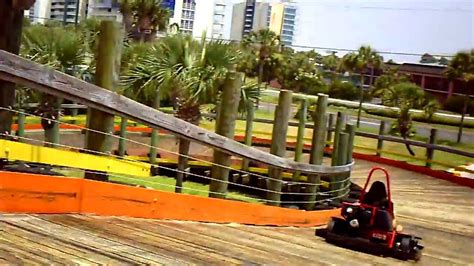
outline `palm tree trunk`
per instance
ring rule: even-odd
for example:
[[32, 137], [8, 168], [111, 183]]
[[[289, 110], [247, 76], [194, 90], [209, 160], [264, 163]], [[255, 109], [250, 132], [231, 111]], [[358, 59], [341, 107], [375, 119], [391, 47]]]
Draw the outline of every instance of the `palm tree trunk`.
[[188, 165], [188, 157], [190, 146], [190, 140], [184, 138], [180, 138], [179, 141], [179, 150], [178, 165], [178, 169], [176, 181], [175, 192], [178, 193], [182, 193], [183, 181], [184, 177], [184, 173]]
[[363, 97], [364, 93], [363, 89], [364, 85], [364, 77], [361, 71], [360, 73], [360, 87], [359, 104], [357, 120], [357, 128], [359, 128], [360, 124], [361, 113], [362, 111]]
[[457, 143], [461, 143], [463, 132], [463, 128], [464, 124], [465, 116], [468, 110], [470, 97], [468, 94], [466, 94], [464, 103], [463, 110], [460, 123], [459, 128], [457, 139]]
[[[178, 169], [175, 190], [176, 193], [182, 193], [183, 180], [185, 175], [185, 171], [188, 166], [188, 158], [190, 146], [190, 140], [183, 138], [179, 138], [179, 146]], [[198, 126], [201, 118], [200, 108], [199, 104], [188, 100], [181, 103], [176, 113], [177, 117], [185, 121]]]
[[[258, 85], [259, 91], [260, 93], [262, 83], [263, 81], [264, 64], [261, 61], [259, 64]], [[257, 97], [256, 103], [256, 107], [257, 111], [259, 109], [260, 97]]]
[[62, 99], [58, 98], [54, 96], [45, 94], [41, 104], [45, 111], [41, 111], [42, 116], [47, 119], [42, 119], [41, 123], [44, 130], [44, 138], [46, 147], [55, 147], [59, 142], [59, 122], [60, 110]]

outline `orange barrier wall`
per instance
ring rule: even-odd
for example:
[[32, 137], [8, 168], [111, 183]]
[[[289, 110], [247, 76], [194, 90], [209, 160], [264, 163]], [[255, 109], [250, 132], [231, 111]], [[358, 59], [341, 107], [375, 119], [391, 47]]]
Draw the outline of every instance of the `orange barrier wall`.
[[326, 224], [331, 217], [339, 214], [340, 209], [319, 211], [305, 211], [232, 201], [159, 191], [81, 179], [27, 174], [0, 171], [0, 212], [19, 213], [75, 213], [114, 216], [123, 216], [145, 218], [182, 220], [221, 223], [228, 223], [232, 222], [246, 224], [284, 226], [298, 226], [302, 227], [315, 226]]

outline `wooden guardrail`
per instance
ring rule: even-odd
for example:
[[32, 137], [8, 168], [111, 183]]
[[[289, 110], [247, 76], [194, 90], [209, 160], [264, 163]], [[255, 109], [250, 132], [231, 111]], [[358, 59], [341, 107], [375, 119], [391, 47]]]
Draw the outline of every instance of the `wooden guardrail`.
[[118, 94], [44, 66], [4, 51], [0, 51], [0, 79], [28, 87], [46, 93], [80, 103], [113, 115], [121, 116], [154, 128], [161, 128], [183, 138], [209, 146], [226, 153], [263, 163], [276, 168], [292, 172], [297, 171], [310, 174], [335, 174], [351, 172], [352, 163], [340, 166], [331, 166], [315, 165], [297, 162], [270, 154], [247, 146], [196, 126], [134, 101]]
[[[381, 135], [372, 133], [356, 131], [356, 136], [397, 143], [406, 144], [418, 147], [434, 150], [440, 151], [471, 158], [474, 158], [474, 152], [470, 152], [457, 149], [451, 147], [428, 143], [420, 141], [405, 139], [398, 137], [385, 135]], [[86, 109], [88, 106], [77, 104], [62, 104], [60, 108], [69, 109]], [[273, 120], [269, 119], [255, 118], [252, 122], [272, 124]], [[209, 113], [204, 113], [203, 116], [207, 118], [215, 118], [215, 114]], [[288, 124], [293, 127], [298, 127], [300, 123], [290, 121]], [[22, 107], [29, 108], [33, 108], [39, 105], [37, 104], [28, 104]], [[313, 129], [315, 125], [309, 124], [305, 124], [305, 128], [309, 129]], [[333, 132], [335, 128], [328, 128], [328, 132]], [[163, 110], [162, 112], [167, 113], [172, 113], [172, 111]], [[297, 136], [287, 136], [293, 138], [297, 139]], [[245, 118], [237, 118], [240, 120], [245, 121]]]

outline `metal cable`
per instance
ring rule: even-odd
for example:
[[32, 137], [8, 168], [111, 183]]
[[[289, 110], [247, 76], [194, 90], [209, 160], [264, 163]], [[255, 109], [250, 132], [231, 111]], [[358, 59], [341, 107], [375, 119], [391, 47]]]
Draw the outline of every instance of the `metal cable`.
[[[292, 192], [276, 192], [271, 190], [250, 186], [229, 181], [217, 179], [197, 174], [179, 170], [159, 165], [156, 165], [156, 167], [192, 176], [203, 178], [209, 180], [235, 185], [237, 186], [260, 191], [282, 195], [313, 195], [316, 193]], [[27, 140], [40, 143], [54, 145], [66, 148], [73, 149], [78, 149], [78, 147], [61, 144], [57, 144], [49, 142], [42, 140], [38, 140], [30, 138], [17, 136], [12, 136], [16, 138]], [[95, 151], [87, 149], [82, 149], [82, 150], [93, 153], [104, 155], [110, 157], [114, 157], [119, 159], [137, 163], [142, 163], [140, 161], [104, 152]], [[343, 180], [337, 181], [337, 183], [347, 182], [350, 178], [350, 177]], [[4, 133], [0, 133], [0, 135], [5, 136], [11, 136]], [[304, 184], [309, 185], [309, 182]], [[327, 182], [331, 184], [334, 182]], [[110, 172], [116, 174], [118, 173]]]
[[[5, 110], [17, 113], [26, 115], [40, 118], [48, 121], [57, 122], [61, 124], [77, 127], [77, 129], [84, 129], [92, 132], [109, 136], [118, 139], [122, 139], [126, 141], [150, 148], [155, 148], [161, 151], [168, 152], [175, 155], [182, 156], [189, 159], [206, 163], [241, 173], [257, 177], [291, 185], [306, 185], [309, 183], [294, 181], [285, 181], [261, 175], [246, 171], [237, 169], [227, 166], [220, 165], [213, 162], [208, 161], [191, 156], [187, 155], [183, 155], [179, 153], [171, 151], [161, 148], [152, 146], [148, 144], [120, 137], [113, 134], [91, 129], [81, 126], [57, 120], [46, 118], [33, 114], [16, 110], [10, 108], [0, 107], [0, 110]], [[316, 185], [320, 185], [323, 183], [318, 183]], [[342, 181], [335, 181], [338, 182], [344, 182]], [[123, 158], [122, 156], [118, 158]]]

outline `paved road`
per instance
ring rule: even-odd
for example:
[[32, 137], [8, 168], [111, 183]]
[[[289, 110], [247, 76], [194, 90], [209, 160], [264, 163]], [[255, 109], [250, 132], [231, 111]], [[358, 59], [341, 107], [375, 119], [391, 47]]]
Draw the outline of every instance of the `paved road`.
[[[150, 220], [113, 217], [102, 217], [75, 215], [1, 215], [0, 220], [0, 264], [69, 264], [73, 263], [88, 264], [129, 264], [136, 263], [177, 265], [190, 264], [207, 265], [211, 264], [226, 265], [240, 264], [301, 265], [386, 265], [411, 264], [390, 258], [383, 258], [336, 247], [314, 236], [314, 228], [261, 227], [230, 224], [224, 225], [187, 222]], [[474, 262], [474, 216], [474, 189], [458, 186], [448, 182], [393, 168], [386, 167], [392, 174], [392, 191], [399, 222], [404, 226], [406, 231], [421, 236], [426, 247], [420, 265], [467, 265]], [[362, 183], [372, 163], [357, 161], [353, 176], [356, 183]]]

